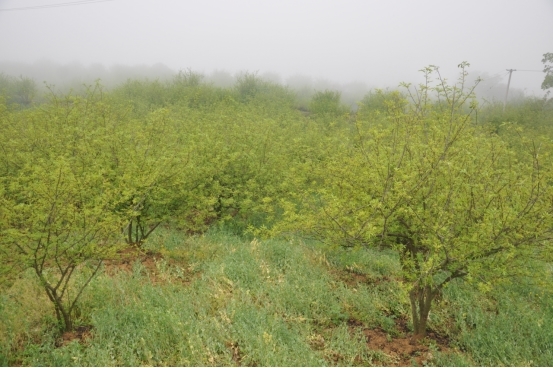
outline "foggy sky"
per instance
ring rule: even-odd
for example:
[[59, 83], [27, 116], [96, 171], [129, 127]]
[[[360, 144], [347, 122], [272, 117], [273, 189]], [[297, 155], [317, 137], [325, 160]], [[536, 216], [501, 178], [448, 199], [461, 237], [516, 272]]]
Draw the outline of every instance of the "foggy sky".
[[[461, 61], [471, 62], [471, 70], [502, 77], [506, 84], [506, 68], [542, 71], [542, 54], [553, 51], [553, 0], [467, 0], [459, 1], [437, 0], [270, 0], [204, 0], [200, 1], [170, 0], [116, 0], [71, 6], [5, 11], [1, 10], [72, 2], [76, 0], [0, 0], [0, 61], [23, 62], [30, 63], [41, 60], [63, 63], [79, 62], [85, 65], [100, 63], [108, 67], [117, 64], [132, 65], [161, 63], [176, 71], [187, 68], [207, 74], [217, 70], [275, 73], [285, 79], [298, 74], [345, 83], [359, 82], [378, 87], [396, 87], [400, 81], [421, 82], [418, 70], [430, 64], [438, 65], [446, 76], [453, 78]], [[513, 73], [511, 87], [522, 89], [528, 94], [542, 96], [541, 85], [544, 73], [518, 71]]]

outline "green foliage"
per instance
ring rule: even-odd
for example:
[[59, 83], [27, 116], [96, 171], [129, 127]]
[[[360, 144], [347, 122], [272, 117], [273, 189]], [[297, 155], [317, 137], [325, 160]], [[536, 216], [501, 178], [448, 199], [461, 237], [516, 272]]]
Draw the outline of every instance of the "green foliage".
[[205, 77], [201, 74], [192, 71], [189, 69], [186, 71], [180, 71], [175, 77], [172, 82], [167, 85], [167, 93], [170, 103], [174, 105], [185, 105], [191, 108], [200, 109], [214, 108], [218, 104], [223, 103], [227, 100], [231, 100], [231, 92], [204, 82]]
[[174, 79], [174, 83], [180, 85], [187, 87], [198, 87], [203, 81], [205, 77], [202, 74], [194, 72], [190, 69], [185, 70], [187, 71], [181, 71], [176, 75]]
[[111, 93], [116, 100], [123, 101], [125, 104], [133, 106], [133, 112], [135, 117], [140, 117], [149, 112], [166, 106], [170, 97], [167, 89], [165, 85], [158, 81], [139, 80], [135, 79], [130, 79], [114, 89]]
[[[81, 292], [88, 282], [76, 287], [70, 280], [75, 270], [83, 271], [95, 261], [91, 279], [103, 259], [111, 257], [121, 230], [128, 244], [142, 246], [149, 236], [163, 223], [171, 223], [189, 232], [203, 232], [214, 220], [227, 221], [239, 216], [235, 222], [243, 230], [256, 215], [260, 220], [267, 203], [274, 201], [281, 189], [278, 174], [285, 171], [288, 140], [296, 133], [290, 127], [270, 118], [275, 113], [284, 120], [292, 118], [289, 107], [267, 109], [264, 101], [258, 106], [237, 105], [231, 98], [216, 99], [206, 105], [187, 103], [171, 110], [167, 106], [172, 101], [163, 96], [179, 87], [184, 92], [174, 103], [180, 103], [196, 97], [194, 90], [212, 88], [200, 84], [197, 76], [190, 73], [180, 75], [172, 85], [167, 86], [157, 83], [130, 81], [109, 95], [98, 86], [89, 88], [85, 97], [51, 95], [51, 103], [40, 109], [11, 113], [3, 106], [1, 130], [7, 139], [2, 142], [2, 209], [0, 225], [4, 235], [0, 249], [9, 261], [4, 264], [2, 275], [15, 275], [15, 270], [33, 266], [56, 307], [61, 324], [65, 330], [71, 329], [71, 316]], [[65, 300], [72, 286], [78, 289], [73, 300]], [[257, 123], [258, 116], [263, 117], [264, 125]], [[129, 106], [127, 99], [132, 99], [135, 107]], [[51, 267], [56, 267], [59, 272], [51, 273]]]
[[140, 119], [150, 112], [161, 108], [165, 108], [171, 106], [172, 108], [185, 106], [195, 109], [208, 109], [233, 98], [231, 91], [216, 87], [210, 84], [204, 83], [204, 76], [191, 70], [181, 71], [170, 81], [166, 82], [146, 80], [130, 79], [113, 89], [110, 94], [113, 99], [132, 106], [133, 117]]
[[268, 83], [263, 80], [257, 76], [257, 73], [249, 73], [247, 72], [237, 77], [236, 83], [234, 88], [241, 102], [247, 102], [253, 99], [257, 96], [265, 92], [266, 88], [267, 90]]
[[[520, 139], [518, 136], [510, 140], [510, 126], [514, 124], [522, 131], [525, 136], [532, 137], [546, 136], [553, 137], [553, 127], [551, 124], [553, 117], [553, 100], [533, 97], [528, 97], [523, 100], [507, 105], [505, 110], [502, 103], [496, 103], [488, 104], [479, 109], [478, 114], [478, 122], [482, 124], [486, 124], [504, 139], [515, 145]], [[515, 146], [517, 150], [520, 148]]]
[[347, 108], [341, 104], [341, 93], [337, 91], [326, 90], [317, 92], [311, 99], [309, 105], [309, 109], [312, 113], [323, 116], [327, 116], [334, 117], [342, 115], [348, 112]]
[[0, 73], [0, 94], [5, 96], [8, 104], [14, 104], [18, 106], [28, 108], [33, 104], [37, 91], [36, 82], [30, 78], [21, 76], [17, 78]]
[[407, 108], [407, 102], [401, 92], [397, 91], [391, 91], [376, 89], [375, 91], [371, 91], [363, 97], [363, 98], [359, 103], [359, 108], [357, 114], [360, 120], [377, 120], [383, 116], [392, 115], [396, 111], [400, 110], [403, 108]]
[[170, 117], [166, 108], [150, 112], [142, 121], [129, 120], [120, 122], [111, 136], [110, 152], [107, 163], [111, 169], [110, 178], [119, 192], [120, 200], [115, 212], [128, 220], [123, 232], [128, 243], [140, 246], [159, 225], [181, 214], [185, 209], [187, 191], [192, 184], [188, 181], [193, 178], [188, 167], [190, 160], [190, 149], [178, 134], [177, 125]]
[[[108, 257], [117, 246], [121, 219], [112, 211], [120, 199], [116, 189], [107, 179], [109, 172], [95, 161], [98, 140], [105, 132], [102, 127], [87, 123], [88, 105], [79, 99], [64, 101], [68, 104], [64, 108], [56, 101], [52, 107], [41, 111], [25, 112], [3, 117], [2, 126], [8, 143], [15, 151], [2, 151], [2, 160], [5, 164], [3, 174], [0, 178], [3, 186], [2, 199], [4, 209], [2, 213], [0, 247], [8, 265], [22, 270], [29, 268], [33, 269], [47, 295], [54, 305], [58, 321], [62, 329], [68, 330], [72, 329], [72, 313], [83, 290], [100, 267], [102, 260]], [[82, 272], [89, 275], [83, 283], [78, 285], [73, 282], [75, 273]], [[88, 130], [88, 136], [83, 129], [84, 124]]]
[[264, 80], [255, 73], [245, 72], [237, 77], [236, 82], [233, 89], [237, 100], [243, 103], [255, 103], [261, 105], [265, 105], [265, 107], [277, 111], [283, 108], [290, 108], [294, 103], [296, 95], [287, 88], [272, 82]]

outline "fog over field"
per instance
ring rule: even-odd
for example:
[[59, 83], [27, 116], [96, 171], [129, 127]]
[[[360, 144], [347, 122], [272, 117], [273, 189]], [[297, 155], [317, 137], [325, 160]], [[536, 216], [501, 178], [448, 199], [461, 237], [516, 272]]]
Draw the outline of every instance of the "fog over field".
[[69, 83], [98, 78], [118, 82], [135, 75], [164, 78], [180, 70], [189, 69], [210, 76], [220, 84], [232, 84], [232, 76], [245, 71], [256, 72], [268, 79], [300, 88], [340, 88], [351, 95], [372, 88], [396, 87], [401, 81], [420, 82], [418, 70], [428, 65], [439, 65], [444, 76], [455, 77], [459, 62], [470, 61], [472, 73], [486, 77], [480, 93], [499, 99], [504, 95], [509, 69], [518, 69], [513, 74], [511, 84], [513, 95], [521, 94], [542, 96], [542, 54], [553, 51], [553, 0], [479, 0], [452, 1], [437, 0], [337, 1], [323, 0], [235, 1], [213, 0], [198, 1], [152, 0], [2, 0], [0, 7], [0, 72], [11, 75], [23, 75], [55, 83]]

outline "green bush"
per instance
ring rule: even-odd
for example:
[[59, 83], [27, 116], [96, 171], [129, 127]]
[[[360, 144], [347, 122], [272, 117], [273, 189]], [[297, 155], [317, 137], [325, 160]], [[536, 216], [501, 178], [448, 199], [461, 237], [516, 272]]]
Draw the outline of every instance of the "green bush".
[[347, 113], [349, 109], [345, 106], [341, 104], [341, 93], [338, 91], [327, 90], [316, 92], [314, 96], [313, 95], [309, 104], [309, 111], [314, 114], [327, 117], [336, 117]]

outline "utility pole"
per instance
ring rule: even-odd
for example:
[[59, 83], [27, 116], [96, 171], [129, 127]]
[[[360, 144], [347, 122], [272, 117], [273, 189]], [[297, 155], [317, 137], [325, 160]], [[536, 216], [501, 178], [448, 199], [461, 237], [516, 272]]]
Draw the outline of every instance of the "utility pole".
[[508, 97], [509, 89], [512, 73], [514, 71], [516, 71], [516, 69], [506, 69], [509, 73], [509, 77], [507, 87], [504, 103], [503, 113], [504, 111], [505, 113], [505, 109]]

